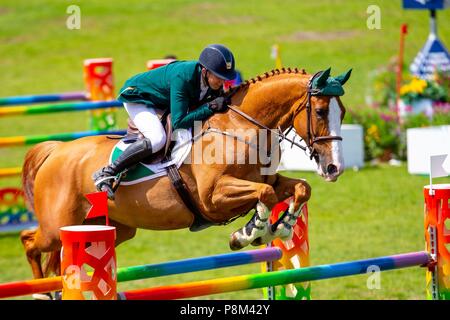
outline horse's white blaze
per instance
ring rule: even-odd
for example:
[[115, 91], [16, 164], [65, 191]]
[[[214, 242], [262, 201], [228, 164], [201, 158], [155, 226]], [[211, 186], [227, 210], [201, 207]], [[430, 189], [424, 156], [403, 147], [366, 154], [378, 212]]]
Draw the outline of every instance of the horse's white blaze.
[[[341, 136], [341, 110], [337, 101], [334, 97], [330, 99], [329, 109], [328, 122], [329, 134], [332, 136]], [[331, 140], [332, 154], [332, 159], [333, 163], [337, 168], [339, 173], [341, 171], [344, 165], [342, 150], [342, 141], [338, 140]]]

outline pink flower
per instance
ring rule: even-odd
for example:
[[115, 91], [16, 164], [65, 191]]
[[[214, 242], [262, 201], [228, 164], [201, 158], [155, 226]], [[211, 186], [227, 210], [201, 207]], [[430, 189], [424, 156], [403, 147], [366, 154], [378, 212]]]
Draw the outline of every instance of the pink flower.
[[392, 116], [388, 114], [381, 113], [380, 116], [383, 121], [389, 122], [394, 120], [393, 116]]
[[450, 103], [446, 102], [440, 102], [438, 101], [433, 103], [433, 109], [437, 112], [446, 113], [450, 112]]

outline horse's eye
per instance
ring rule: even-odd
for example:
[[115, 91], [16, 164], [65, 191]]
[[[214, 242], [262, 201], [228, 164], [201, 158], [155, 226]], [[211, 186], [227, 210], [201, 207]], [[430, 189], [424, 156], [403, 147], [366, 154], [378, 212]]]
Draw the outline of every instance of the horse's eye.
[[315, 110], [318, 117], [323, 118], [327, 115], [327, 110], [325, 109], [317, 109]]

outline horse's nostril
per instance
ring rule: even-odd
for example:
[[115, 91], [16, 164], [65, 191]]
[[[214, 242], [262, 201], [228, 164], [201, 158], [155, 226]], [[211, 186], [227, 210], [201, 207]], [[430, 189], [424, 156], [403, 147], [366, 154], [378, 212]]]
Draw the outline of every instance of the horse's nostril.
[[331, 164], [330, 163], [327, 167], [327, 173], [331, 175], [333, 175], [337, 173], [337, 167], [335, 165]]

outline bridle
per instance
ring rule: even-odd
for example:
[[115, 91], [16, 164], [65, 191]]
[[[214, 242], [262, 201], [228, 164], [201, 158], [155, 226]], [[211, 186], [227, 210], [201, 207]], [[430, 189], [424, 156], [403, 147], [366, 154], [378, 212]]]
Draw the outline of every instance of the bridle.
[[[229, 109], [243, 117], [252, 123], [275, 134], [280, 138], [279, 143], [283, 140], [289, 141], [292, 145], [298, 147], [304, 151], [309, 151], [310, 159], [314, 158], [318, 163], [318, 153], [314, 146], [315, 143], [332, 140], [342, 140], [342, 136], [315, 136], [312, 126], [312, 117], [311, 96], [320, 96], [320, 90], [312, 88], [313, 82], [316, 77], [320, 75], [324, 71], [319, 71], [310, 78], [308, 84], [306, 108], [307, 116], [307, 138], [305, 141], [306, 147], [303, 146], [286, 136], [293, 129], [295, 118], [302, 110], [302, 104], [299, 105], [292, 115], [291, 124], [283, 133], [280, 127], [276, 130], [267, 127], [240, 110], [228, 105]], [[227, 92], [226, 97], [230, 98], [237, 91], [238, 87], [237, 87]]]
[[[315, 143], [320, 142], [332, 140], [338, 140], [342, 141], [344, 139], [340, 136], [334, 136], [330, 135], [316, 137], [312, 128], [312, 111], [311, 96], [320, 96], [320, 90], [312, 88], [313, 82], [315, 78], [321, 75], [323, 71], [319, 71], [313, 75], [310, 79], [308, 83], [307, 100], [306, 104], [307, 120], [307, 139], [305, 142], [307, 146], [308, 150], [310, 154], [310, 159], [314, 158], [318, 163], [318, 153], [314, 146]], [[294, 112], [292, 117], [291, 124], [286, 133], [287, 134], [291, 131], [294, 126], [295, 117], [299, 114], [302, 109], [300, 104]]]

